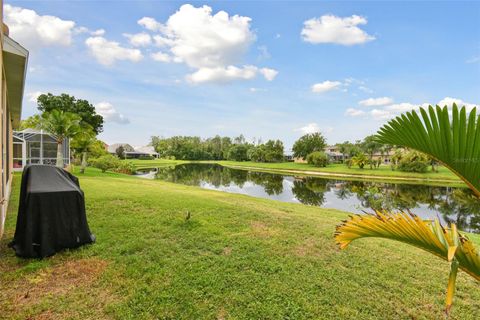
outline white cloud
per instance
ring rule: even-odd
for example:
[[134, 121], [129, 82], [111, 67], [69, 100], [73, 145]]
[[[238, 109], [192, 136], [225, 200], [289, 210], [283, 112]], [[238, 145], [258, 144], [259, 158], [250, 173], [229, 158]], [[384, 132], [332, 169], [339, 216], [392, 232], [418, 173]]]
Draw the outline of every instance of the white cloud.
[[322, 43], [334, 43], [348, 46], [352, 45], [365, 43], [376, 39], [357, 26], [367, 24], [367, 18], [355, 15], [343, 18], [332, 15], [325, 15], [318, 18], [310, 19], [304, 22], [304, 27], [301, 32], [304, 41], [315, 44]]
[[[237, 15], [230, 16], [226, 11], [220, 11], [214, 14], [211, 7], [205, 5], [197, 8], [189, 4], [184, 4], [163, 24], [152, 18], [144, 17], [137, 22], [149, 30], [159, 32], [152, 37], [156, 46], [163, 48], [162, 54], [157, 55], [157, 61], [183, 63], [196, 70], [186, 76], [187, 80], [193, 83], [202, 83], [211, 82], [224, 83], [236, 80], [247, 80], [255, 78], [259, 74], [263, 75], [267, 81], [273, 80], [278, 72], [272, 69], [248, 65], [242, 67], [238, 66], [242, 61], [247, 51], [256, 38], [250, 27], [251, 18]], [[171, 58], [167, 59], [166, 53]]]
[[293, 131], [297, 131], [300, 132], [303, 134], [308, 134], [318, 132], [320, 132], [320, 129], [317, 123], [310, 123], [302, 127], [298, 128]]
[[108, 122], [115, 122], [121, 124], [127, 124], [131, 121], [122, 114], [117, 111], [111, 103], [107, 102], [100, 102], [95, 105], [96, 112], [101, 115], [102, 115], [105, 121]]
[[234, 80], [247, 80], [255, 78], [258, 72], [258, 68], [254, 66], [245, 66], [241, 68], [233, 66], [229, 66], [225, 68], [221, 67], [213, 68], [200, 68], [195, 72], [187, 76], [187, 80], [193, 83], [204, 83], [208, 82], [221, 83], [227, 83]]
[[451, 109], [454, 103], [460, 108], [464, 106], [465, 106], [467, 111], [472, 111], [470, 110], [477, 106], [480, 106], [480, 104], [475, 104], [466, 102], [460, 99], [448, 97], [446, 97], [437, 103], [441, 107], [447, 106]]
[[[388, 120], [400, 115], [400, 114], [421, 108], [426, 108], [430, 105], [434, 106], [438, 105], [441, 107], [447, 106], [451, 112], [451, 110], [453, 103], [456, 103], [459, 108], [465, 106], [468, 112], [472, 110], [476, 106], [480, 106], [472, 103], [466, 102], [460, 99], [449, 97], [445, 97], [437, 103], [417, 103], [417, 104], [406, 102], [386, 105], [372, 110], [367, 113], [365, 112], [362, 114], [368, 115], [372, 118], [376, 120]], [[345, 115], [350, 116], [363, 115], [359, 113], [356, 114], [357, 111], [361, 111], [352, 108], [346, 109]]]
[[317, 123], [309, 123], [302, 127], [293, 130], [295, 131], [300, 132], [303, 134], [309, 134], [318, 132], [329, 133], [333, 131], [333, 128], [328, 126], [324, 127], [322, 131]]
[[267, 81], [273, 81], [278, 74], [278, 71], [273, 69], [267, 68], [263, 68], [258, 71], [264, 76]]
[[150, 45], [152, 43], [152, 39], [151, 37], [148, 33], [142, 32], [141, 33], [133, 34], [127, 34], [129, 33], [122, 34], [129, 39], [130, 44], [136, 47], [141, 47]]
[[258, 88], [252, 87], [248, 89], [250, 90], [249, 91], [253, 93], [260, 92], [266, 92], [267, 90], [263, 88]]
[[27, 94], [28, 100], [30, 102], [36, 103], [38, 98], [42, 93], [43, 95], [43, 92], [39, 91], [34, 91], [36, 92], [31, 92]]
[[359, 103], [360, 105], [369, 107], [370, 106], [382, 106], [386, 105], [391, 104], [393, 103], [393, 99], [388, 97], [381, 97], [377, 98], [370, 98], [363, 100], [359, 101]]
[[385, 107], [385, 111], [386, 110], [393, 112], [399, 112], [397, 113], [407, 112], [416, 109], [417, 109], [422, 105], [417, 104], [407, 103], [403, 102], [405, 103], [401, 103], [389, 105]]
[[104, 35], [106, 31], [103, 29], [98, 29], [93, 31], [92, 32], [91, 30], [90, 35], [95, 36], [102, 36]]
[[35, 11], [5, 4], [4, 7], [4, 21], [8, 26], [12, 37], [27, 48], [31, 50], [45, 46], [69, 46], [72, 42], [72, 35], [75, 31], [75, 21], [63, 20], [57, 17], [48, 15], [38, 15]]
[[122, 47], [118, 42], [113, 41], [109, 41], [102, 37], [88, 37], [85, 42], [91, 53], [97, 60], [100, 63], [107, 66], [114, 64], [118, 60], [128, 60], [133, 62], [137, 62], [141, 60], [143, 56], [140, 50], [136, 49]]
[[372, 117], [376, 120], [386, 120], [392, 118], [394, 115], [395, 114], [387, 110], [377, 109], [372, 109], [370, 113]]
[[362, 92], [370, 93], [370, 94], [374, 92], [373, 90], [365, 86], [362, 85], [357, 88], [362, 91], [364, 91]]
[[349, 116], [354, 117], [365, 115], [365, 112], [362, 110], [352, 108], [348, 108], [345, 112], [345, 115]]
[[153, 31], [161, 31], [163, 27], [163, 25], [159, 22], [154, 19], [155, 18], [148, 17], [144, 17], [137, 21], [137, 23], [148, 30]]
[[172, 61], [172, 57], [167, 54], [160, 51], [159, 52], [153, 53], [151, 54], [151, 58], [155, 60], [156, 61], [163, 62], [167, 63]]
[[330, 91], [336, 89], [340, 87], [342, 83], [338, 81], [328, 81], [328, 80], [323, 82], [314, 84], [311, 88], [312, 92], [317, 93], [322, 93]]

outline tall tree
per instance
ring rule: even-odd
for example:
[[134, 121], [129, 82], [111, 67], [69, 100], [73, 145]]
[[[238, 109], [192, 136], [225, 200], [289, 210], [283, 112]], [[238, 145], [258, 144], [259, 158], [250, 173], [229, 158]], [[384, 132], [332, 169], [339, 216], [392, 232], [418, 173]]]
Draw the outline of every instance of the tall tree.
[[294, 144], [292, 149], [294, 157], [301, 158], [305, 159], [307, 155], [315, 151], [323, 151], [326, 146], [326, 141], [322, 134], [318, 132], [315, 133], [307, 134], [299, 138]]
[[125, 150], [123, 146], [121, 144], [115, 151], [115, 152], [119, 159], [124, 159], [125, 157]]
[[57, 144], [57, 155], [56, 166], [62, 168], [64, 167], [64, 161], [63, 144], [65, 139], [75, 137], [81, 130], [81, 118], [77, 115], [73, 113], [60, 111], [60, 110], [55, 109], [53, 110], [42, 114], [41, 124], [41, 128], [55, 136]]
[[103, 126], [104, 120], [102, 116], [96, 113], [95, 107], [90, 103], [87, 100], [79, 99], [64, 93], [57, 96], [49, 93], [40, 95], [37, 100], [38, 108], [39, 111], [48, 113], [54, 110], [77, 114], [81, 119], [82, 124], [88, 124], [93, 130], [97, 134], [103, 131]]
[[91, 147], [92, 147], [96, 140], [95, 138], [95, 134], [92, 130], [85, 129], [87, 130], [82, 130], [76, 135], [74, 140], [72, 140], [72, 145], [81, 155], [81, 160], [80, 173], [84, 173], [87, 166], [87, 157]]
[[369, 136], [365, 137], [361, 145], [364, 152], [368, 154], [369, 156], [370, 168], [372, 169], [374, 164], [373, 162], [373, 158], [374, 154], [380, 151], [383, 145], [382, 144], [378, 142], [377, 138], [374, 134]]

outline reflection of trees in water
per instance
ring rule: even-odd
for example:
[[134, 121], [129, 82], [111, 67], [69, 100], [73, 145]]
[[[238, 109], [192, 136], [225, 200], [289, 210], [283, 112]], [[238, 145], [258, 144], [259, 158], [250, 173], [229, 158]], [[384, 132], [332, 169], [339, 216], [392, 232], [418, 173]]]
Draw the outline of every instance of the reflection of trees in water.
[[469, 188], [450, 188], [418, 185], [393, 184], [372, 182], [347, 181], [337, 185], [337, 189], [335, 193], [340, 199], [346, 199], [348, 194], [355, 194], [361, 205], [365, 208], [393, 210], [400, 210], [404, 211], [409, 210], [415, 211], [415, 208], [422, 204], [426, 205], [430, 209], [439, 212], [447, 223], [456, 223], [459, 229], [480, 232], [480, 202]]
[[283, 193], [283, 183], [284, 177], [281, 175], [268, 173], [258, 172], [248, 172], [248, 179], [258, 185], [262, 186], [268, 195], [277, 195]]
[[166, 168], [159, 168], [156, 178], [167, 181], [189, 185], [199, 186], [203, 182], [209, 183], [216, 187], [231, 185], [232, 182], [242, 187], [247, 180], [247, 172], [239, 170], [230, 170], [214, 164], [184, 164]]
[[325, 192], [328, 191], [328, 180], [308, 177], [306, 178], [298, 178], [294, 180], [294, 184], [292, 188], [292, 191], [296, 199], [300, 201], [302, 204], [311, 205], [321, 206], [325, 201]]
[[[338, 181], [313, 177], [295, 178], [292, 188], [293, 195], [303, 204], [321, 206], [325, 201], [325, 192], [333, 191], [334, 195], [341, 200], [345, 200], [353, 196], [357, 198], [363, 208], [410, 211], [415, 211], [419, 204], [426, 205], [429, 209], [438, 211], [447, 223], [456, 223], [459, 229], [480, 232], [480, 202], [469, 189], [437, 187], [420, 185], [393, 184], [377, 182], [351, 181]], [[158, 168], [157, 178], [168, 181], [190, 185], [199, 185], [204, 181], [216, 187], [236, 185], [242, 188], [248, 180], [262, 187], [268, 195], [278, 195], [284, 191], [284, 176], [276, 174], [233, 169], [214, 164], [185, 164], [174, 167]]]
[[476, 232], [480, 232], [480, 202], [470, 189], [454, 189], [451, 193], [449, 197], [445, 198], [440, 204], [438, 208], [446, 222], [451, 223], [455, 223], [460, 230], [468, 230]]

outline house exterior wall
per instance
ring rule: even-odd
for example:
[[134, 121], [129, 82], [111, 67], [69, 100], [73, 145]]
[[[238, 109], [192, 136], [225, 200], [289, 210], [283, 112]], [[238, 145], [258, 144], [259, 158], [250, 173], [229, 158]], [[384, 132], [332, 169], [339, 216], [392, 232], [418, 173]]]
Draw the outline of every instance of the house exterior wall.
[[[14, 41], [7, 38], [8, 34], [8, 27], [3, 24], [3, 0], [0, 0], [0, 68], [1, 72], [0, 81], [0, 149], [1, 155], [0, 168], [1, 172], [0, 185], [0, 238], [3, 236], [4, 226], [11, 187], [13, 175], [13, 130], [14, 124], [18, 124], [20, 118], [21, 108], [21, 101], [23, 93], [23, 84], [25, 77], [24, 69], [19, 70], [21, 77], [14, 77], [13, 81], [20, 81], [21, 85], [9, 82], [9, 86], [12, 85], [11, 89], [16, 90], [16, 93], [12, 93], [8, 94], [7, 89], [7, 74], [8, 66], [12, 70], [20, 66], [5, 62], [8, 56], [4, 51], [8, 46], [4, 46], [5, 40]], [[17, 105], [17, 109], [10, 109], [8, 101], [13, 98]], [[20, 45], [15, 43], [16, 47]]]
[[0, 239], [3, 235], [3, 230], [8, 202], [12, 177], [12, 166], [11, 155], [12, 157], [11, 146], [11, 128], [8, 124], [11, 120], [7, 106], [6, 85], [3, 61], [3, 39], [4, 35], [3, 20], [3, 0], [0, 0], [0, 15], [1, 19], [0, 28], [0, 69], [2, 72], [0, 80], [0, 139], [2, 157], [1, 158], [1, 170], [0, 193]]

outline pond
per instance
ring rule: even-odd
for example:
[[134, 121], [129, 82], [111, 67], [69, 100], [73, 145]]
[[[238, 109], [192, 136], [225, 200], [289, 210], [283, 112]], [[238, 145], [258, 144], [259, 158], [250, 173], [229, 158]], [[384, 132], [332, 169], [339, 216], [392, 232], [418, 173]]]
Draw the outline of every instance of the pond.
[[468, 188], [441, 187], [412, 184], [389, 183], [366, 181], [350, 181], [327, 178], [295, 176], [229, 168], [216, 164], [193, 164], [193, 163], [161, 168], [147, 169], [137, 172], [139, 177], [161, 180], [215, 190], [283, 201], [328, 208], [332, 208], [354, 213], [370, 212], [374, 209], [409, 210], [425, 219], [439, 217], [442, 222], [454, 222], [461, 230], [480, 233], [480, 202]]

